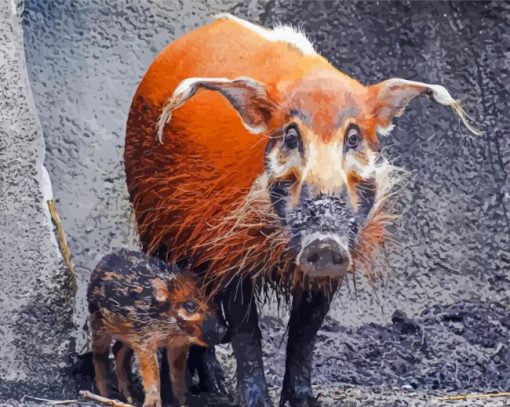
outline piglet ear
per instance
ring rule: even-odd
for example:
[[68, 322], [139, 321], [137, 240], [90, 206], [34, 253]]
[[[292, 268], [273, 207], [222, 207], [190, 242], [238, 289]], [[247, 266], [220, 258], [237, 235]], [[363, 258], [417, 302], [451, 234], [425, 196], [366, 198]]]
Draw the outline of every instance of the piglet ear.
[[266, 87], [261, 83], [251, 78], [245, 77], [242, 77], [232, 80], [224, 78], [189, 78], [183, 81], [178, 85], [173, 94], [164, 107], [157, 126], [158, 141], [162, 142], [165, 124], [171, 120], [172, 112], [180, 107], [185, 103], [200, 89], [205, 89], [218, 92], [226, 98], [239, 115], [243, 123], [247, 130], [254, 134], [259, 134], [267, 130], [268, 123], [272, 115], [273, 104], [268, 97]]
[[446, 106], [450, 106], [459, 117], [468, 130], [474, 134], [480, 134], [479, 130], [472, 126], [467, 115], [463, 109], [459, 101], [453, 98], [445, 87], [440, 85], [418, 82], [397, 78], [393, 78], [370, 86], [369, 91], [370, 99], [373, 104], [373, 113], [376, 118], [379, 131], [383, 134], [392, 128], [392, 119], [401, 115], [404, 111], [411, 100], [415, 97], [422, 94], [426, 95], [436, 102]]
[[164, 303], [168, 301], [169, 295], [169, 291], [167, 283], [162, 279], [160, 278], [156, 278], [151, 281], [151, 283], [153, 290], [153, 295], [157, 302], [160, 303]]

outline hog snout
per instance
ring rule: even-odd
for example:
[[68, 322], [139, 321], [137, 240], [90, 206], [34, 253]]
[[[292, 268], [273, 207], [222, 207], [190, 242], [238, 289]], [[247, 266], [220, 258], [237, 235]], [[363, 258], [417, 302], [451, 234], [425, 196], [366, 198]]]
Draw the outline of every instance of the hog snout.
[[355, 241], [357, 233], [357, 223], [352, 209], [342, 196], [326, 196], [312, 197], [302, 201], [294, 210], [291, 215], [289, 225], [294, 237], [289, 247], [296, 254], [295, 263], [306, 274], [316, 277], [341, 277], [353, 266], [350, 251]]
[[227, 332], [227, 328], [219, 319], [216, 315], [212, 315], [208, 314], [204, 320], [202, 327], [202, 336], [204, 341], [209, 345], [213, 345], [221, 343], [225, 336]]
[[297, 264], [303, 272], [311, 276], [322, 277], [338, 277], [344, 275], [350, 267], [352, 262], [348, 247], [333, 236], [326, 234], [319, 234], [317, 233], [304, 239], [301, 250], [297, 258]]

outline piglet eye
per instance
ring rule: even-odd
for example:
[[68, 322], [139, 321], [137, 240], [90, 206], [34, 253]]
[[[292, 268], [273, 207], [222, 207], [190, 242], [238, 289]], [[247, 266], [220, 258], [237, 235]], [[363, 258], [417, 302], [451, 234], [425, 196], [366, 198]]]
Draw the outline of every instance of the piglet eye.
[[361, 141], [361, 136], [357, 127], [351, 127], [347, 132], [346, 142], [346, 146], [349, 148], [354, 149], [358, 147], [360, 145]]
[[289, 149], [294, 149], [298, 146], [299, 140], [299, 134], [298, 129], [294, 126], [290, 126], [285, 130], [284, 137], [284, 142], [285, 146]]
[[183, 307], [187, 312], [192, 313], [196, 311], [198, 307], [198, 306], [195, 302], [191, 301], [188, 301], [183, 304]]

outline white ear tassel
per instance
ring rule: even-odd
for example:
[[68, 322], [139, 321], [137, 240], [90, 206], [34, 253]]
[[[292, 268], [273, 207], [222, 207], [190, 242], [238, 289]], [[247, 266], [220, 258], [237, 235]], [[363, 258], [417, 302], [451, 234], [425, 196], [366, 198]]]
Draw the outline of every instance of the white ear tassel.
[[389, 86], [408, 85], [425, 88], [431, 91], [431, 95], [434, 101], [445, 106], [450, 106], [459, 117], [466, 128], [472, 133], [476, 135], [482, 135], [481, 131], [475, 128], [471, 123], [473, 120], [464, 110], [461, 105], [460, 101], [453, 98], [445, 87], [440, 85], [423, 83], [423, 82], [412, 81], [396, 78], [389, 81]]
[[480, 135], [483, 133], [471, 125], [470, 121], [473, 121], [467, 114], [462, 107], [460, 101], [453, 98], [450, 94], [446, 88], [440, 85], [426, 85], [432, 92], [432, 97], [436, 102], [446, 106], [450, 106], [459, 117], [463, 123], [469, 131], [476, 135]]
[[482, 133], [480, 130], [471, 125], [470, 121], [474, 121], [473, 120], [464, 110], [462, 106], [459, 101], [456, 100], [455, 103], [454, 103], [450, 105], [454, 111], [459, 117], [468, 130], [475, 135], [481, 135]]

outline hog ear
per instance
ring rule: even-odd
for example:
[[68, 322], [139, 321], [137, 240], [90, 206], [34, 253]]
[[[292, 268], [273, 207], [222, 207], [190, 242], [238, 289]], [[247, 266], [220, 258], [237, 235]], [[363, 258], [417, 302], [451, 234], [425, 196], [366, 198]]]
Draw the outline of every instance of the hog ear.
[[168, 301], [169, 295], [169, 291], [167, 283], [162, 279], [160, 278], [155, 278], [151, 283], [153, 290], [153, 295], [157, 302], [160, 303], [164, 303]]
[[157, 127], [158, 140], [162, 142], [164, 126], [171, 120], [172, 112], [180, 107], [194, 95], [201, 88], [212, 91], [216, 91], [223, 95], [237, 112], [247, 130], [254, 134], [258, 134], [267, 130], [267, 126], [273, 109], [273, 105], [268, 97], [266, 87], [261, 83], [246, 77], [243, 77], [232, 80], [221, 78], [189, 78], [180, 82], [173, 94], [163, 108]]
[[474, 134], [479, 135], [480, 133], [469, 121], [469, 117], [463, 109], [459, 100], [455, 100], [450, 94], [446, 88], [440, 85], [430, 84], [397, 78], [393, 78], [376, 84], [369, 87], [369, 93], [373, 104], [373, 111], [378, 123], [378, 131], [383, 135], [389, 132], [392, 128], [392, 119], [401, 115], [411, 100], [415, 97], [421, 94], [427, 95], [433, 100], [438, 103], [446, 106], [450, 106], [459, 117], [468, 130]]

